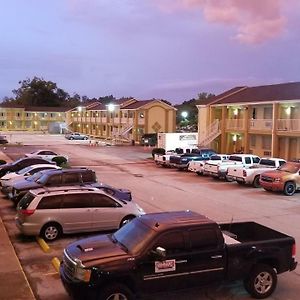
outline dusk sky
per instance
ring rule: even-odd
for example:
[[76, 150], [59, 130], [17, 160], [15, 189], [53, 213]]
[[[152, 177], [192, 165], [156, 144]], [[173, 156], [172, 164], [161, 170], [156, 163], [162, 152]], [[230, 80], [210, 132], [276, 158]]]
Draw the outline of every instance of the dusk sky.
[[154, 98], [165, 99], [173, 103], [180, 103], [195, 97], [201, 92], [205, 92], [217, 94], [236, 86], [246, 85], [251, 86], [300, 81], [300, 0], [93, 0], [61, 0], [43, 1], [33, 0], [23, 1], [11, 0], [2, 2], [0, 12], [0, 35], [1, 39], [0, 56], [0, 100], [5, 96], [12, 96], [12, 90], [19, 87], [18, 81], [36, 76], [52, 81], [71, 95], [76, 93], [90, 97], [113, 95], [118, 98], [124, 96], [144, 100]]

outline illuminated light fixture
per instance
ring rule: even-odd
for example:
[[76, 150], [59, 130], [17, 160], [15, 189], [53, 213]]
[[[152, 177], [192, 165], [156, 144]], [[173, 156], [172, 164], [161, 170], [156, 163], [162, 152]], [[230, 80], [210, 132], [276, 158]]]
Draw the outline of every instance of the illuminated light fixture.
[[[59, 113], [58, 115], [60, 118], [61, 114], [61, 113]], [[72, 115], [73, 117], [73, 114]]]
[[113, 112], [115, 109], [115, 105], [113, 104], [109, 104], [108, 103], [107, 108], [109, 112]]
[[232, 139], [235, 143], [237, 140], [237, 135], [235, 133], [232, 137]]
[[80, 117], [80, 113], [78, 113], [78, 117]]
[[285, 110], [286, 114], [289, 115], [291, 114], [291, 107], [287, 107]]
[[9, 121], [9, 124], [12, 125], [12, 121]]
[[86, 127], [87, 128], [90, 126], [87, 124]]
[[82, 111], [82, 107], [80, 106], [78, 106], [77, 109], [78, 112], [81, 112]]
[[74, 115], [72, 112], [71, 116], [73, 117]]
[[79, 127], [80, 127], [80, 124], [76, 125]]
[[187, 111], [183, 111], [182, 110], [181, 115], [183, 118], [187, 118], [188, 116], [188, 112]]
[[34, 125], [37, 125], [37, 121], [34, 121]]
[[47, 113], [45, 113], [45, 116], [47, 116]]
[[89, 115], [87, 112], [86, 114], [87, 118]]
[[37, 116], [37, 113], [35, 113], [35, 116]]
[[98, 117], [99, 115], [97, 112], [96, 116]]
[[238, 114], [238, 108], [237, 108], [233, 110], [233, 113], [236, 117]]

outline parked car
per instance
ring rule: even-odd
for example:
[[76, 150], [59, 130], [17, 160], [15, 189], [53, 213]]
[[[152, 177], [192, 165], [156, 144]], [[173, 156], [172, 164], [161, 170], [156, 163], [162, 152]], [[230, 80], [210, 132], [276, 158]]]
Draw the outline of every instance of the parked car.
[[28, 177], [23, 180], [15, 181], [12, 187], [11, 192], [7, 195], [11, 198], [16, 205], [24, 195], [31, 189], [43, 187], [55, 187], [59, 186], [82, 185], [92, 185], [97, 184], [97, 180], [95, 172], [93, 170], [82, 168], [76, 168], [72, 169], [50, 170], [40, 171], [32, 176]]
[[55, 165], [49, 164], [38, 164], [30, 166], [29, 166], [22, 169], [16, 172], [11, 172], [1, 177], [0, 182], [0, 183], [2, 187], [2, 192], [7, 193], [9, 192], [12, 186], [16, 180], [22, 180], [34, 174], [43, 170], [56, 169], [61, 169], [61, 168]]
[[213, 162], [217, 161], [221, 161], [228, 160], [229, 156], [228, 154], [215, 154], [217, 155], [213, 155], [207, 160], [200, 161], [194, 160], [190, 161], [188, 164], [188, 170], [195, 173], [199, 175], [204, 175], [204, 167], [206, 163], [210, 163], [210, 161], [214, 161]]
[[93, 185], [95, 187], [103, 191], [107, 194], [116, 198], [120, 200], [131, 201], [132, 199], [132, 195], [130, 190], [126, 189], [124, 189], [116, 188], [107, 184], [100, 182], [102, 183], [97, 183]]
[[115, 198], [98, 189], [79, 187], [66, 188], [64, 191], [62, 188], [57, 189], [53, 188], [48, 189], [42, 188], [30, 191], [22, 198], [17, 207], [16, 225], [24, 235], [41, 235], [46, 241], [53, 241], [63, 234], [68, 233], [86, 232], [112, 230], [120, 228], [137, 216], [141, 216], [144, 212], [142, 208], [132, 201], [130, 202]]
[[196, 148], [198, 149], [193, 149], [192, 148], [191, 153], [186, 153], [180, 156], [171, 156], [170, 159], [170, 165], [180, 170], [187, 170], [188, 166], [188, 163], [193, 160], [200, 161], [208, 160], [212, 155], [216, 154], [217, 153], [213, 150], [208, 148], [204, 148], [200, 149]]
[[7, 138], [5, 137], [7, 136], [1, 135], [0, 136], [0, 144], [7, 144], [8, 142]]
[[60, 266], [60, 277], [67, 292], [75, 299], [135, 299], [137, 295], [141, 298], [146, 295], [157, 292], [166, 292], [179, 289], [184, 289], [213, 283], [217, 284], [225, 280], [243, 280], [245, 288], [252, 297], [261, 299], [269, 296], [274, 292], [277, 282], [277, 275], [295, 269], [297, 265], [295, 258], [296, 252], [295, 238], [254, 222], [219, 224], [202, 215], [189, 211], [181, 212], [167, 212], [147, 214], [133, 220], [113, 234], [104, 234], [76, 241], [64, 248], [63, 260]]
[[26, 158], [21, 158], [13, 162], [2, 165], [0, 165], [0, 177], [4, 176], [6, 173], [11, 172], [15, 172], [20, 170], [28, 166], [30, 166], [36, 164], [50, 164], [52, 163], [48, 161], [40, 158], [30, 158], [24, 157]]
[[300, 162], [287, 162], [287, 163], [279, 167], [277, 170], [264, 172], [260, 176], [260, 184], [265, 190], [270, 191], [279, 191], [283, 193], [288, 196], [292, 196], [298, 190], [300, 190]]
[[233, 154], [235, 155], [230, 155], [228, 160], [220, 161], [215, 161], [207, 162], [204, 167], [204, 173], [205, 175], [209, 175], [215, 178], [223, 179], [228, 180], [230, 181], [231, 179], [227, 177], [228, 169], [229, 167], [233, 166], [236, 168], [249, 167], [253, 165], [258, 163], [260, 159], [258, 156], [250, 154]]
[[77, 132], [72, 132], [74, 133], [69, 133], [65, 135], [65, 138], [69, 140], [88, 140], [89, 138], [88, 136]]
[[253, 166], [240, 168], [230, 167], [228, 169], [227, 178], [231, 180], [233, 180], [240, 184], [246, 184], [251, 185], [256, 188], [260, 187], [260, 175], [264, 172], [269, 170], [269, 171], [277, 169], [277, 168], [286, 163], [286, 161], [282, 159], [278, 158], [261, 158], [258, 164], [254, 164]]
[[64, 155], [58, 154], [56, 152], [49, 150], [39, 150], [29, 153], [25, 154], [26, 157], [38, 157], [49, 161], [53, 161], [53, 158], [60, 157], [64, 157], [68, 162], [68, 156]]
[[149, 133], [147, 134], [143, 134], [141, 138], [141, 142], [140, 142], [142, 146], [155, 146], [157, 143], [157, 133]]

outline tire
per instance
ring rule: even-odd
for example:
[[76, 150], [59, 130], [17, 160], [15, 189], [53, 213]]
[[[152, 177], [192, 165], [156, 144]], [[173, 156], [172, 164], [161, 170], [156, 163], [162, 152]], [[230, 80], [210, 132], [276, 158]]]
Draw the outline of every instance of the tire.
[[133, 216], [127, 216], [123, 218], [121, 222], [119, 227], [121, 228], [122, 227], [131, 221], [136, 217]]
[[255, 188], [259, 188], [260, 186], [260, 181], [259, 183], [260, 177], [258, 174], [257, 177], [256, 175], [253, 181], [252, 186]]
[[62, 232], [62, 230], [61, 226], [57, 223], [46, 223], [41, 230], [40, 234], [43, 239], [47, 241], [53, 241], [57, 239], [61, 236]]
[[199, 172], [196, 172], [197, 175], [202, 176], [203, 176], [203, 173], [198, 171]]
[[250, 273], [248, 278], [244, 280], [244, 286], [247, 292], [254, 298], [259, 299], [263, 299], [269, 297], [274, 291], [276, 287], [277, 283], [277, 275], [273, 268], [267, 265], [263, 264], [259, 264], [255, 266], [254, 267]]
[[296, 190], [296, 185], [292, 182], [287, 182], [284, 187], [284, 193], [286, 196], [290, 196], [294, 195], [294, 194]]
[[74, 138], [72, 137], [70, 137], [69, 140], [74, 140]]
[[116, 300], [114, 299], [121, 300], [131, 300], [135, 299], [134, 295], [129, 288], [128, 289], [125, 285], [119, 284], [113, 284], [103, 288], [99, 295], [98, 300]]
[[223, 177], [226, 182], [233, 182], [233, 179], [229, 179], [226, 174], [224, 177]]
[[82, 138], [85, 140], [86, 140], [89, 138], [87, 137]]

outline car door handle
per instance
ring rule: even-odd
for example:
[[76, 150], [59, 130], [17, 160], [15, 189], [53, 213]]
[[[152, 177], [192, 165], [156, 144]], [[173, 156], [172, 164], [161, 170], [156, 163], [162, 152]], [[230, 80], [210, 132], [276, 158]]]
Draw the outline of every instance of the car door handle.
[[175, 264], [187, 263], [187, 260], [179, 260], [175, 262], [177, 263]]
[[213, 259], [222, 258], [224, 256], [220, 255], [215, 255], [210, 257]]

